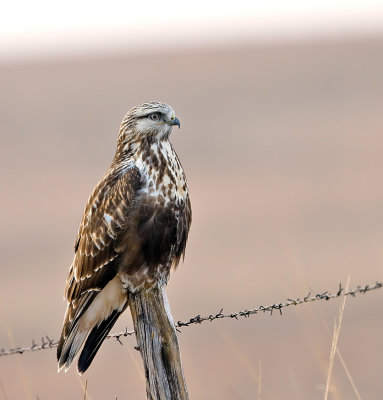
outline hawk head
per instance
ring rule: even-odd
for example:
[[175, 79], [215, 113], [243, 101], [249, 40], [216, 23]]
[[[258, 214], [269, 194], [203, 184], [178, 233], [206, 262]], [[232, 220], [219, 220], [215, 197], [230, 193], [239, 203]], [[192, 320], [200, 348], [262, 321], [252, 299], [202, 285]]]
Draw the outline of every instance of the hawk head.
[[169, 105], [158, 102], [151, 102], [149, 103], [144, 103], [131, 109], [126, 115], [121, 125], [120, 135], [124, 135], [128, 139], [139, 140], [148, 139], [151, 141], [159, 141], [168, 138], [174, 125], [180, 126], [180, 122], [178, 118], [176, 118], [174, 110]]

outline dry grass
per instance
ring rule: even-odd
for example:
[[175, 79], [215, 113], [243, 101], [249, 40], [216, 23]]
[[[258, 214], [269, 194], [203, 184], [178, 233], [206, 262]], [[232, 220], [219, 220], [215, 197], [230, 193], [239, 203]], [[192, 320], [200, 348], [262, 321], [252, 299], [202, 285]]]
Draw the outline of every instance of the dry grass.
[[358, 400], [362, 400], [362, 398], [357, 388], [349, 370], [339, 350], [339, 348], [337, 348], [336, 351], [343, 368], [344, 368], [346, 375], [354, 391], [354, 393], [355, 395]]
[[[330, 389], [330, 386], [332, 374], [335, 355], [337, 351], [337, 347], [339, 336], [340, 331], [345, 307], [346, 297], [344, 297], [341, 305], [339, 311], [338, 320], [335, 321], [334, 328], [333, 339], [331, 348], [329, 365], [328, 370], [326, 385], [324, 397], [324, 400], [327, 400]], [[348, 278], [345, 290], [347, 291], [349, 288], [350, 280], [350, 276]]]
[[[22, 383], [22, 387], [23, 387], [25, 393], [26, 399], [32, 399], [33, 397], [25, 374], [24, 369], [19, 359], [16, 360], [19, 377]], [[15, 343], [11, 329], [7, 329], [7, 331], [10, 343], [12, 347], [15, 347]]]
[[242, 370], [248, 373], [252, 381], [256, 383], [260, 386], [260, 372], [258, 373], [255, 366], [253, 361], [245, 351], [241, 347], [236, 339], [231, 337], [227, 332], [222, 329], [223, 328], [218, 327], [217, 331], [218, 331], [220, 335], [225, 341], [227, 345], [232, 351], [233, 356], [240, 362]]
[[0, 386], [1, 392], [3, 396], [4, 400], [7, 400], [8, 399], [6, 393], [6, 392], [1, 380], [0, 381]]
[[88, 392], [87, 385], [88, 381], [86, 378], [85, 385], [83, 383], [80, 377], [76, 371], [75, 377], [76, 375], [77, 380], [80, 384], [82, 388], [84, 395], [84, 400], [89, 399], [87, 400], [92, 400], [92, 398], [90, 394]]
[[259, 370], [258, 387], [257, 396], [258, 400], [261, 400], [261, 361], [260, 359], [259, 366]]
[[86, 400], [87, 396], [87, 389], [88, 379], [86, 379], [84, 390], [84, 395], [83, 400]]

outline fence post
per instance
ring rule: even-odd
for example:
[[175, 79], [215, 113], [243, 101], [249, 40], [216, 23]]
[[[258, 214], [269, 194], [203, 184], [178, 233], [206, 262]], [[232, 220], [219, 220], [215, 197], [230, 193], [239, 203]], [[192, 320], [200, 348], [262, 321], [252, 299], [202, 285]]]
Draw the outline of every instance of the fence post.
[[158, 286], [156, 285], [149, 290], [145, 290], [130, 294], [129, 300], [129, 304], [134, 324], [137, 341], [144, 365], [146, 380], [147, 399], [152, 400], [188, 400], [188, 394], [183, 372], [177, 336], [173, 319], [171, 315], [169, 306], [164, 286]]

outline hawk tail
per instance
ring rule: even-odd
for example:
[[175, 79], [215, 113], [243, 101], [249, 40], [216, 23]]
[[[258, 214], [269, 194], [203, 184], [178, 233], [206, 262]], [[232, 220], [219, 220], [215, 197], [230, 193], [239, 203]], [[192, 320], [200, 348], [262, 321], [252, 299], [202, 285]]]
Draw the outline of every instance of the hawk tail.
[[65, 365], [65, 371], [68, 370], [77, 354], [85, 343], [78, 362], [78, 369], [79, 373], [83, 373], [88, 368], [102, 343], [105, 338], [121, 313], [126, 309], [128, 302], [127, 292], [123, 288], [120, 280], [117, 275], [98, 293], [90, 298], [88, 304], [80, 309], [68, 329], [64, 326], [63, 333], [60, 339], [57, 352], [58, 366], [60, 371]]
[[125, 309], [127, 305], [127, 303], [123, 310], [120, 311], [114, 310], [107, 319], [106, 319], [99, 325], [94, 327], [90, 333], [86, 341], [82, 351], [79, 358], [78, 363], [77, 369], [80, 374], [84, 373], [88, 368], [93, 360], [102, 343], [120, 315]]

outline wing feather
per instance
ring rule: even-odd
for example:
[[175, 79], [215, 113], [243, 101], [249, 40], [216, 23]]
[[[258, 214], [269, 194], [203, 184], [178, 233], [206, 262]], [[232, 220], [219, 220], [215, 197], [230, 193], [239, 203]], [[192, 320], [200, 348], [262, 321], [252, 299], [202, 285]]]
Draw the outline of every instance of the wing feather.
[[140, 175], [138, 169], [132, 168], [123, 173], [113, 172], [107, 173], [94, 190], [87, 203], [75, 243], [75, 254], [73, 262], [70, 268], [65, 291], [65, 297], [68, 303], [63, 329], [58, 350], [59, 355], [62, 350], [65, 342], [76, 325], [76, 321], [81, 317], [95, 297], [117, 273], [119, 253], [115, 246], [115, 240], [124, 233], [124, 229], [134, 199], [141, 185]]
[[[76, 245], [77, 249], [72, 266], [76, 283], [81, 281], [88, 280], [87, 285], [91, 286], [93, 282], [97, 284], [97, 274], [101, 269], [105, 267], [119, 255], [115, 248], [114, 243], [122, 233], [134, 198], [140, 186], [140, 176], [137, 168], [132, 168], [124, 173], [118, 175], [111, 173], [107, 174], [96, 187], [87, 204], [81, 223], [76, 241]], [[67, 297], [68, 302], [73, 300]]]

